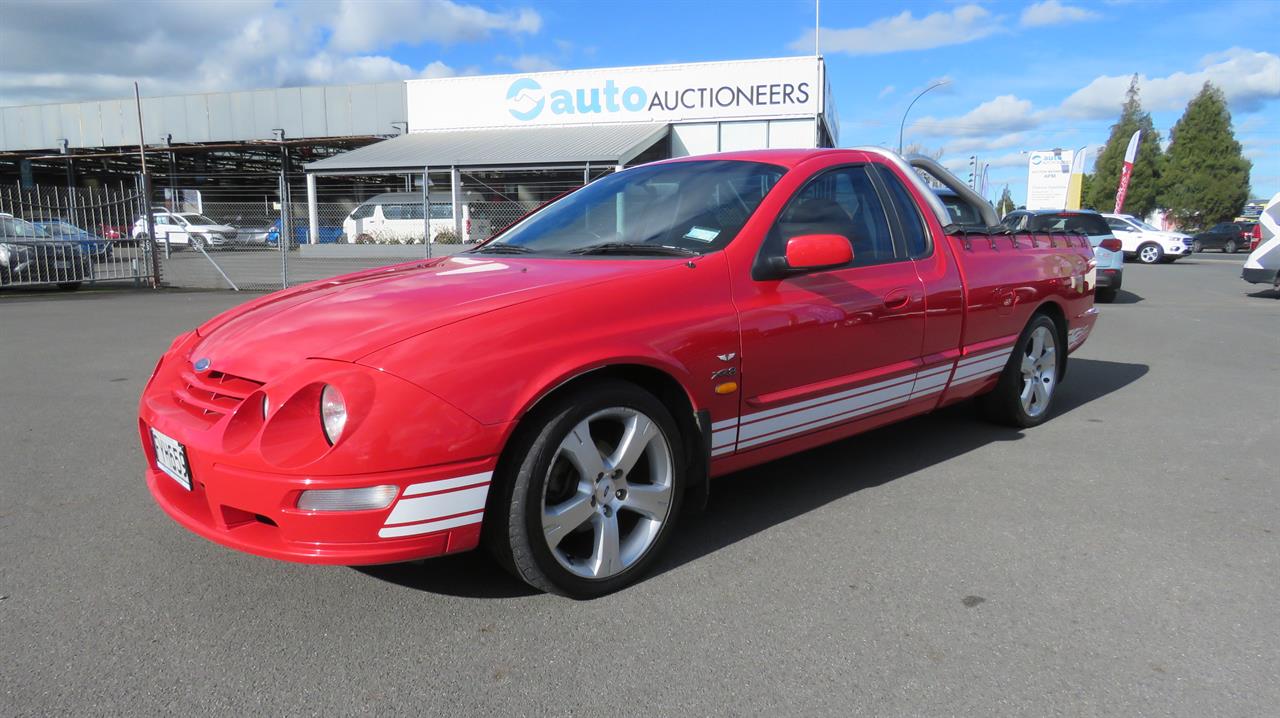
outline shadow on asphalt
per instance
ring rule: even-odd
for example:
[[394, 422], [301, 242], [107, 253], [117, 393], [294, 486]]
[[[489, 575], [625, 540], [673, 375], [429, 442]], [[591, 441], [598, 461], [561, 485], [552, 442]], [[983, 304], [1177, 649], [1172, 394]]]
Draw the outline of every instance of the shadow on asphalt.
[[1280, 289], [1266, 289], [1260, 291], [1247, 293], [1247, 296], [1253, 298], [1280, 299]]
[[1135, 304], [1144, 301], [1144, 297], [1124, 289], [1118, 290], [1115, 298], [1108, 304]]
[[[889, 482], [994, 443], [1020, 440], [1024, 432], [984, 422], [977, 416], [973, 402], [964, 403], [716, 479], [712, 482], [710, 503], [703, 514], [684, 518], [653, 574], [664, 573], [848, 495]], [[431, 560], [356, 569], [372, 577], [417, 590], [471, 598], [505, 598], [534, 594], [534, 590], [512, 577], [481, 551]], [[1141, 379], [1149, 370], [1148, 365], [1073, 358], [1057, 399], [1054, 416], [1062, 416]]]

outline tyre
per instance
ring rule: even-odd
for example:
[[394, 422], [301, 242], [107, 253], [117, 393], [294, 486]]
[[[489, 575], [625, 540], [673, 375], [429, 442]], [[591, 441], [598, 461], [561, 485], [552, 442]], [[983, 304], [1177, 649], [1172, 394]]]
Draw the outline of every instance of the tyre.
[[981, 398], [981, 406], [987, 418], [998, 423], [1024, 428], [1041, 424], [1049, 415], [1057, 386], [1065, 368], [1066, 354], [1057, 325], [1047, 315], [1039, 314], [1034, 316], [1020, 336], [1014, 351], [993, 390]]
[[677, 425], [667, 408], [653, 395], [629, 382], [606, 381], [571, 392], [535, 414], [514, 435], [500, 465], [486, 516], [486, 542], [496, 558], [518, 577], [538, 589], [577, 598], [591, 598], [613, 592], [639, 579], [652, 565], [672, 532], [680, 507], [688, 464]]
[[1097, 288], [1095, 295], [1095, 302], [1100, 303], [1112, 303], [1117, 296], [1119, 290], [1112, 288]]
[[1192, 253], [1199, 253], [1203, 251], [1203, 243], [1199, 240], [1193, 240], [1192, 249]]
[[1222, 251], [1225, 253], [1232, 254], [1236, 253], [1237, 249], [1237, 244], [1235, 240], [1229, 239], [1224, 243]]
[[1136, 254], [1137, 258], [1141, 263], [1150, 265], [1160, 263], [1164, 256], [1164, 251], [1160, 246], [1154, 243], [1147, 243], [1139, 247]]
[[190, 248], [199, 251], [207, 251], [207, 241], [202, 237], [194, 236], [190, 238]]

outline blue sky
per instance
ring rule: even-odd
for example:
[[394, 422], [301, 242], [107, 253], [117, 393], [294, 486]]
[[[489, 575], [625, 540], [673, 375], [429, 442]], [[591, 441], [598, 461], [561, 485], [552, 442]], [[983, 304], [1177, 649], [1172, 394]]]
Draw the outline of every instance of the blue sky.
[[[124, 96], [138, 78], [146, 94], [469, 74], [787, 56], [813, 53], [813, 0], [723, 0], [619, 2], [467, 0], [228, 0], [175, 3], [84, 2], [49, 4], [12, 0], [0, 33], [0, 104]], [[1230, 99], [1237, 135], [1253, 163], [1254, 196], [1268, 196], [1280, 190], [1280, 45], [1275, 41], [1280, 2], [1087, 2], [1083, 0], [876, 3], [823, 0], [821, 38], [841, 122], [841, 143], [896, 145], [898, 122], [914, 94], [939, 78], [950, 82], [917, 102], [907, 123], [907, 142], [944, 150], [943, 161], [961, 170], [972, 153], [990, 162], [993, 192], [1007, 182], [1019, 202], [1025, 192], [1025, 150], [1101, 145], [1118, 113], [1130, 74], [1140, 74], [1144, 101], [1164, 139], [1188, 100], [1208, 78], [1221, 85]], [[84, 42], [75, 42], [75, 32], [89, 33]]]

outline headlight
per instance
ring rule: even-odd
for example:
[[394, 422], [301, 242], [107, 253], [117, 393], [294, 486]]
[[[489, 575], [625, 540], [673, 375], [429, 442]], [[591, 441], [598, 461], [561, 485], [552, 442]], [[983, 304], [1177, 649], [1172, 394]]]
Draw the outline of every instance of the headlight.
[[341, 436], [347, 420], [347, 411], [344, 399], [339, 391], [331, 385], [325, 385], [321, 393], [320, 412], [325, 435], [330, 445], [335, 445]]
[[269, 397], [264, 393], [262, 400], [261, 410], [263, 419], [266, 419], [269, 413], [270, 405], [269, 401]]

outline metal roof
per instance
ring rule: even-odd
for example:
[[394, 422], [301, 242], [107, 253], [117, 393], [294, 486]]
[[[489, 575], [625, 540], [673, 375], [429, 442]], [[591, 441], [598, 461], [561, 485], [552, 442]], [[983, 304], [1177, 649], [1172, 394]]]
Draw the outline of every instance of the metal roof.
[[587, 163], [624, 164], [665, 137], [668, 131], [667, 123], [482, 129], [420, 132], [400, 136], [305, 165], [307, 173], [336, 174], [419, 171], [423, 168], [569, 165], [581, 165]]

